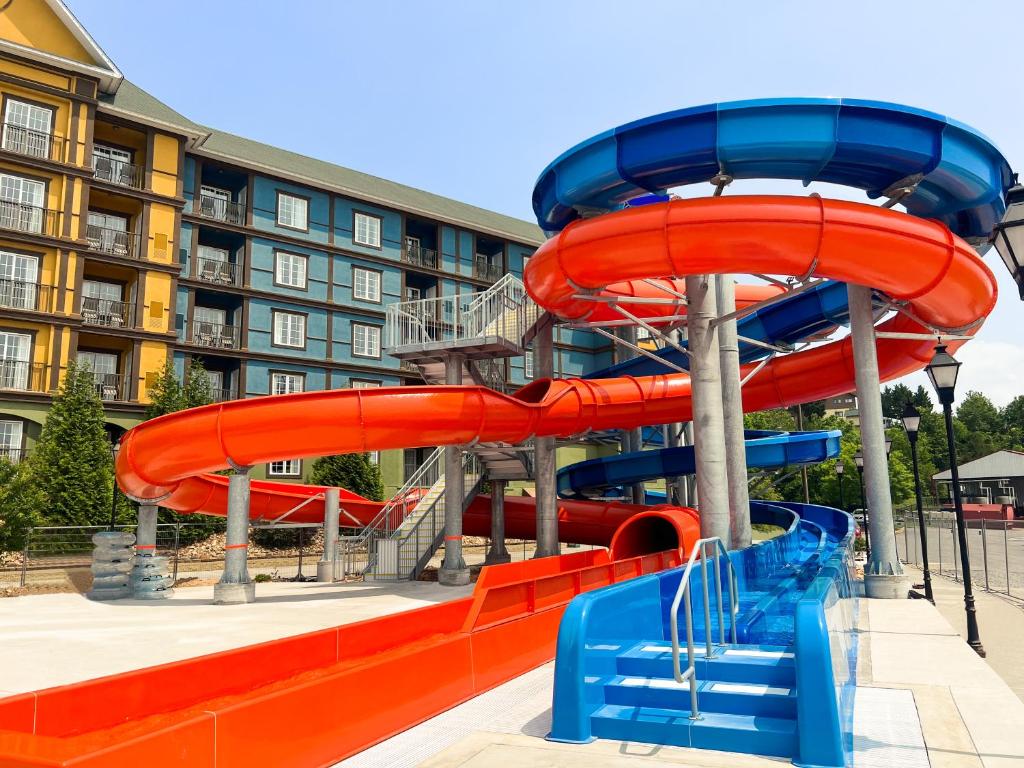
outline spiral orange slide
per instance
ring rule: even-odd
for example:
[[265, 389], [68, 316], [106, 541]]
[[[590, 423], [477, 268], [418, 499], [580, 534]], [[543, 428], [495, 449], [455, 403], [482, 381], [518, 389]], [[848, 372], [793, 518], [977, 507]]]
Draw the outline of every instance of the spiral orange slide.
[[[574, 222], [540, 248], [528, 265], [524, 279], [531, 296], [544, 308], [564, 320], [591, 317], [598, 303], [580, 296], [629, 294], [629, 281], [707, 273], [746, 273], [817, 277], [870, 286], [886, 295], [899, 311], [877, 329], [888, 334], [973, 334], [997, 300], [995, 278], [972, 247], [941, 224], [883, 208], [815, 197], [740, 196], [668, 201]], [[211, 472], [275, 460], [351, 452], [497, 441], [518, 442], [534, 436], [573, 436], [592, 430], [623, 429], [690, 419], [690, 379], [685, 373], [589, 380], [539, 380], [508, 396], [480, 386], [427, 386], [300, 393], [230, 402], [173, 414], [141, 424], [125, 435], [117, 462], [118, 481], [128, 495], [180, 511], [225, 514], [227, 481]], [[744, 388], [744, 409], [749, 411], [807, 402], [851, 391], [855, 383], [850, 337], [770, 360]], [[886, 336], [876, 342], [881, 379], [893, 379], [926, 365], [935, 340]], [[251, 509], [253, 518], [274, 518], [321, 489], [254, 482]], [[586, 520], [592, 510], [586, 502], [560, 503], [560, 526]], [[351, 496], [341, 499], [344, 511], [365, 522], [380, 506]], [[630, 309], [653, 320], [681, 312], [675, 305], [637, 303]], [[294, 514], [293, 520], [322, 520], [323, 505], [313, 501]], [[519, 515], [530, 518], [530, 507], [520, 504], [509, 516], [511, 526]], [[466, 533], [481, 533], [474, 526], [485, 516], [468, 514]]]

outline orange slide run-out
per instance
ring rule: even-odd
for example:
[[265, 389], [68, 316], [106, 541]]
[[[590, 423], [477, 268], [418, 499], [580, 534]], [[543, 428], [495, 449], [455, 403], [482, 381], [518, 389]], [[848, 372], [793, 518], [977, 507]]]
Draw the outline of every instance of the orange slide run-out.
[[[870, 286], [885, 294], [900, 310], [877, 330], [904, 334], [944, 332], [961, 336], [975, 332], [996, 303], [996, 279], [971, 247], [943, 225], [887, 209], [815, 197], [739, 196], [670, 201], [574, 222], [539, 248], [526, 269], [525, 282], [532, 297], [545, 309], [568, 321], [594, 316], [596, 302], [578, 298], [581, 293], [630, 295], [634, 281], [708, 273], [733, 273], [811, 276]], [[118, 482], [128, 495], [183, 512], [226, 513], [226, 480], [211, 472], [276, 460], [353, 452], [498, 441], [519, 442], [533, 436], [574, 436], [592, 430], [619, 429], [690, 420], [690, 378], [684, 373], [637, 378], [539, 380], [508, 396], [480, 386], [426, 386], [300, 393], [228, 402], [170, 415], [141, 424], [125, 435], [117, 461]], [[854, 368], [850, 337], [770, 360], [743, 388], [744, 409], [752, 411], [816, 400], [854, 390]], [[931, 356], [934, 340], [885, 337], [876, 346], [883, 381], [923, 368]], [[273, 519], [320, 489], [255, 482], [252, 489], [252, 517]], [[591, 515], [587, 502], [561, 503], [560, 528]], [[350, 515], [368, 521], [379, 505], [348, 496], [341, 504]], [[679, 306], [637, 303], [630, 310], [654, 319], [680, 313]], [[323, 503], [313, 501], [291, 516], [291, 520], [322, 520]], [[508, 523], [514, 527], [532, 520], [528, 502], [513, 506]], [[470, 513], [465, 532], [480, 533], [475, 522], [486, 517]]]

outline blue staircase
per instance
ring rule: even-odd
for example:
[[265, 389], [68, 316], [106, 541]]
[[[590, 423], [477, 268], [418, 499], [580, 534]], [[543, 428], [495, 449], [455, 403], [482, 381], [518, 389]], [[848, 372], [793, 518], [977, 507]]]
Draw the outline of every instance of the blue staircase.
[[[563, 619], [558, 642], [552, 739], [577, 743], [602, 738], [731, 751], [800, 760], [801, 765], [844, 766], [852, 740], [852, 701], [856, 648], [852, 633], [854, 608], [849, 569], [853, 527], [850, 518], [837, 510], [809, 505], [753, 503], [753, 520], [783, 525], [786, 535], [730, 555], [738, 586], [737, 606], [723, 611], [726, 631], [734, 620], [738, 643], [721, 645], [716, 606], [710, 610], [710, 624], [705, 623], [699, 568], [691, 574], [698, 716], [691, 719], [690, 681], [678, 683], [673, 673], [668, 611], [684, 570], [675, 569], [582, 595], [572, 602]], [[683, 667], [686, 659], [685, 626], [680, 618]], [[715, 643], [710, 658], [705, 658], [707, 632]], [[845, 650], [832, 660], [833, 647]]]

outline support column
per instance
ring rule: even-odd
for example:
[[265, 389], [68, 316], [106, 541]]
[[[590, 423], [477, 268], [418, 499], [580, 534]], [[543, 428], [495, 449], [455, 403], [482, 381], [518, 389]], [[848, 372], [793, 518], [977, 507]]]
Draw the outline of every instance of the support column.
[[137, 599], [167, 599], [173, 594], [174, 578], [168, 574], [168, 558], [156, 555], [158, 508], [155, 504], [140, 504], [138, 511], [138, 519], [136, 533], [136, 551], [130, 581], [133, 597]]
[[[685, 505], [693, 508], [697, 508], [699, 502], [696, 483], [696, 475], [694, 474], [682, 478], [682, 483], [685, 489]], [[694, 439], [693, 422], [692, 421], [681, 424], [681, 444], [685, 446], [694, 446]]]
[[895, 539], [881, 403], [880, 380], [877, 360], [872, 299], [872, 290], [868, 287], [849, 284], [848, 291], [857, 395], [862, 446], [866, 506], [869, 512], [869, 534], [873, 545], [868, 563], [865, 568], [865, 590], [868, 597], [902, 599], [907, 597], [908, 589], [895, 548]]
[[157, 525], [158, 509], [157, 505], [141, 503], [138, 508], [138, 516], [136, 534], [136, 555], [151, 556], [155, 554], [156, 547]]
[[[556, 492], [556, 458], [555, 439], [551, 437], [536, 437], [535, 446], [536, 523], [536, 545], [535, 557], [546, 557], [560, 554], [558, 531]], [[550, 316], [542, 323], [534, 341], [534, 369], [537, 379], [553, 377], [553, 322]]]
[[330, 583], [334, 581], [335, 565], [337, 558], [337, 549], [339, 533], [340, 493], [338, 488], [329, 488], [325, 491], [324, 508], [324, 550], [322, 558], [317, 565], [317, 582]]
[[214, 604], [236, 604], [255, 602], [255, 584], [251, 581], [247, 567], [247, 559], [250, 505], [250, 488], [249, 467], [235, 468], [229, 479], [227, 522], [224, 571], [220, 580], [214, 587]]
[[[676, 477], [666, 478], [666, 491], [669, 502], [685, 506], [689, 504], [688, 490], [685, 475]], [[664, 425], [664, 444], [666, 448], [678, 447], [684, 443], [684, 423], [671, 423]], [[686, 339], [685, 329], [677, 329], [667, 332], [668, 339], [678, 344]]]
[[[737, 549], [750, 546], [752, 540], [744, 430], [744, 420], [740, 373], [740, 361], [736, 320], [731, 320], [718, 325], [719, 348], [726, 456], [728, 481], [728, 495], [730, 515], [730, 547]], [[716, 280], [717, 309], [719, 317], [736, 311], [735, 284], [732, 275], [719, 275]]]
[[688, 317], [692, 400], [697, 492], [698, 496], [702, 538], [719, 537], [727, 544], [730, 540], [730, 522], [722, 400], [721, 371], [717, 330], [711, 327], [711, 321], [717, 316], [715, 275], [692, 275], [686, 277], [686, 293], [688, 300]]
[[[643, 440], [643, 431], [641, 427], [628, 430], [624, 430], [622, 434], [622, 453], [635, 453], [642, 450]], [[626, 498], [636, 504], [644, 504], [646, 500], [646, 493], [644, 483], [640, 482], [631, 484], [625, 488]], [[619, 328], [619, 336], [626, 342], [635, 346], [638, 344], [638, 335], [636, 326], [629, 325]], [[623, 351], [623, 358], [627, 359], [637, 356], [624, 346]]]
[[505, 524], [504, 501], [507, 480], [491, 480], [491, 546], [484, 563], [488, 565], [507, 563], [511, 561], [511, 557], [506, 548], [505, 539]]
[[[448, 586], [461, 586], [471, 583], [470, 571], [465, 562], [462, 551], [462, 527], [465, 498], [465, 477], [463, 467], [463, 451], [457, 446], [448, 446], [444, 448], [445, 460], [445, 534], [444, 539], [445, 551], [443, 563], [438, 573], [438, 580], [440, 584]], [[461, 385], [463, 380], [463, 367], [465, 360], [463, 354], [451, 353], [446, 359], [446, 385]]]

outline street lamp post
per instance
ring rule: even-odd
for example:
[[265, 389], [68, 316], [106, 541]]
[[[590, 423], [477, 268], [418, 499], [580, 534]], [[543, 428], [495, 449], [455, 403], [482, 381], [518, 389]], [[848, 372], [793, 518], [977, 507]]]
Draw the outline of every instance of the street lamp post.
[[865, 538], [865, 553], [868, 560], [870, 559], [870, 536], [868, 522], [868, 511], [866, 505], [863, 477], [864, 469], [864, 457], [862, 452], [858, 451], [854, 456], [854, 460], [858, 471], [860, 494], [862, 505], [862, 513], [863, 527]]
[[113, 463], [112, 492], [111, 509], [109, 525], [109, 530], [114, 531], [116, 524], [117, 503], [118, 493], [118, 487], [116, 477], [116, 461], [120, 447], [120, 443], [111, 438], [111, 442], [110, 446]]
[[940, 343], [936, 346], [934, 355], [926, 371], [942, 405], [945, 423], [952, 489], [964, 587], [964, 599], [967, 627], [967, 642], [982, 658], [986, 655], [980, 639], [971, 580], [970, 562], [960, 487], [953, 428], [952, 407], [956, 380], [961, 363], [946, 351], [946, 346]]
[[844, 499], [843, 477], [845, 468], [841, 455], [837, 460], [835, 468], [839, 483], [839, 494], [840, 508], [844, 511], [846, 511]]
[[996, 227], [993, 241], [1000, 256], [1018, 287], [1020, 298], [1024, 301], [1024, 185], [1016, 184], [1006, 193], [1007, 209], [1003, 219]]
[[911, 450], [921, 550], [922, 556], [923, 577], [925, 594], [926, 599], [934, 604], [934, 598], [932, 588], [927, 546], [927, 532], [925, 527], [917, 448], [917, 442], [920, 423], [920, 414], [912, 403], [908, 402], [901, 417], [907, 435]]

